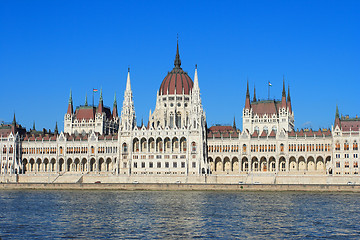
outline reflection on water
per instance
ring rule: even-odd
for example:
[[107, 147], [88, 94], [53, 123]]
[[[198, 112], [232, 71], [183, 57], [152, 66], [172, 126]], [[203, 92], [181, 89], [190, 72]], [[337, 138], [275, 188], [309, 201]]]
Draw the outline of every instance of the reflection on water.
[[321, 238], [346, 239], [360, 239], [360, 205], [359, 194], [317, 193], [302, 193], [284, 192], [280, 193], [244, 192], [216, 192], [134, 191], [1, 191], [0, 196], [0, 237], [4, 239], [60, 239], [83, 239], [156, 238], [224, 238], [289, 239], [317, 239]]

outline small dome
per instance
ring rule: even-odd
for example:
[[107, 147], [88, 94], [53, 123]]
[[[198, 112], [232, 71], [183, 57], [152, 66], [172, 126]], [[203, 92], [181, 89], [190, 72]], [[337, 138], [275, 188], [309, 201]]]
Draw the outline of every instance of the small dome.
[[181, 62], [179, 54], [179, 48], [177, 43], [177, 51], [174, 63], [175, 66], [171, 72], [169, 72], [162, 82], [161, 87], [160, 85], [159, 93], [160, 95], [164, 95], [183, 94], [183, 93], [188, 95], [193, 86], [193, 82], [186, 72], [184, 72], [180, 66], [181, 66]]

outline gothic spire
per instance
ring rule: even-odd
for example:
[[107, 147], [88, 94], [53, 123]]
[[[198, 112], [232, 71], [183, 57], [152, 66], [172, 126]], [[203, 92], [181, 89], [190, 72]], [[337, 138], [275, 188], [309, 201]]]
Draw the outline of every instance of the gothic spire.
[[334, 127], [339, 126], [339, 128], [341, 128], [340, 119], [339, 111], [338, 106], [339, 105], [336, 105], [336, 109], [335, 120]]
[[286, 97], [285, 84], [285, 79], [283, 75], [283, 86], [282, 97]]
[[290, 87], [288, 84], [288, 90], [287, 101], [290, 102], [291, 101], [290, 94]]
[[70, 94], [68, 103], [70, 104], [71, 103], [72, 105], [72, 90], [70, 88]]
[[71, 114], [69, 115], [73, 114], [73, 105], [72, 96], [72, 92], [70, 89], [70, 95], [68, 103], [68, 107], [67, 114]]
[[54, 131], [55, 134], [58, 134], [58, 125], [56, 120], [56, 123]]
[[116, 92], [115, 93], [114, 97], [113, 112], [113, 118], [114, 118], [118, 117], [117, 107]]
[[99, 113], [103, 113], [103, 108], [104, 108], [103, 104], [102, 89], [101, 87], [100, 92], [100, 96], [99, 103], [97, 111]]
[[292, 112], [291, 100], [290, 95], [290, 88], [288, 84], [288, 91], [287, 102], [287, 106], [290, 113]]
[[[133, 129], [134, 128], [136, 123], [135, 114], [134, 104], [133, 99], [130, 81], [130, 68], [128, 68], [128, 72], [127, 76], [126, 87], [124, 94], [123, 106], [122, 107], [120, 120], [121, 128], [128, 131]], [[115, 105], [115, 100], [114, 103]]]
[[257, 100], [256, 96], [256, 92], [255, 83], [254, 85], [254, 91], [253, 102], [256, 102]]
[[126, 87], [126, 91], [130, 91], [129, 90], [131, 91], [130, 74], [130, 68], [128, 68], [127, 80]]
[[114, 105], [113, 103], [114, 106], [117, 105], [116, 94], [116, 93], [115, 91], [114, 98]]
[[175, 60], [174, 62], [175, 68], [180, 68], [181, 64], [180, 56], [179, 54], [179, 50], [178, 37], [177, 40], [177, 48]]
[[35, 125], [35, 120], [33, 123], [33, 131], [35, 131], [36, 130]]
[[197, 90], [199, 89], [198, 77], [197, 68], [197, 63], [195, 66], [194, 84], [194, 89]]
[[250, 98], [249, 87], [249, 82], [247, 79], [247, 87], [246, 98]]
[[247, 79], [247, 89], [246, 96], [245, 105], [245, 109], [250, 109], [250, 99], [249, 86], [249, 82]]
[[233, 126], [234, 130], [238, 129], [236, 127], [235, 115], [234, 117]]
[[85, 102], [85, 106], [88, 106], [87, 94], [86, 92]]
[[14, 113], [13, 120], [12, 124], [15, 126], [16, 126], [16, 122], [15, 111]]
[[283, 75], [283, 87], [282, 96], [281, 107], [286, 109], [287, 105], [286, 102], [286, 98], [285, 83], [285, 79]]

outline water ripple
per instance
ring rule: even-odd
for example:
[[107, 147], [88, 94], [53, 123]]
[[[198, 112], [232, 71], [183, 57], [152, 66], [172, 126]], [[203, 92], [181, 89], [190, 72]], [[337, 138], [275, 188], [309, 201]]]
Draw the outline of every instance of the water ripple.
[[227, 239], [241, 238], [254, 239], [360, 239], [360, 201], [359, 194], [333, 193], [306, 193], [284, 192], [277, 193], [251, 192], [204, 192], [198, 191], [190, 192], [160, 191], [1, 191], [0, 196], [0, 238], [5, 239], [137, 239], [141, 238], [152, 239], [212, 239], [216, 238]]

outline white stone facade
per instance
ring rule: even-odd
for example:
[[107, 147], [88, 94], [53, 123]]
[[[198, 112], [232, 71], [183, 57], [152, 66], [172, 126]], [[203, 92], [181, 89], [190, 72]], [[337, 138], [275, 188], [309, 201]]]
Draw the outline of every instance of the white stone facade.
[[276, 183], [276, 176], [292, 176], [297, 179], [307, 176], [312, 178], [334, 176], [358, 176], [359, 172], [360, 154], [358, 146], [360, 141], [359, 122], [358, 118], [352, 119], [340, 118], [337, 111], [335, 126], [331, 129], [320, 129], [316, 131], [307, 129], [295, 131], [294, 120], [289, 90], [286, 99], [285, 82], [281, 101], [270, 100], [260, 101], [255, 98], [251, 101], [248, 87], [243, 111], [242, 130], [229, 126], [213, 126], [207, 130], [206, 115], [201, 102], [198, 74], [195, 67], [194, 81], [180, 68], [181, 62], [177, 49], [174, 69], [165, 77], [156, 96], [156, 103], [154, 111], [150, 111], [148, 124], [137, 126], [135, 110], [129, 71], [127, 77], [123, 103], [120, 118], [117, 114], [116, 98], [112, 112], [102, 104], [102, 94], [97, 108], [86, 104], [73, 111], [72, 100], [70, 95], [68, 110], [64, 117], [64, 132], [58, 134], [29, 132], [25, 134], [13, 133], [1, 137], [0, 148], [1, 175], [17, 174], [28, 175], [56, 176], [50, 181], [55, 182], [57, 178], [69, 174], [93, 176], [109, 176], [118, 178], [143, 176], [148, 180], [154, 179], [163, 182], [173, 177], [196, 178], [206, 180], [206, 176], [236, 176], [246, 183], [251, 178], [258, 176], [269, 178], [267, 182]]

